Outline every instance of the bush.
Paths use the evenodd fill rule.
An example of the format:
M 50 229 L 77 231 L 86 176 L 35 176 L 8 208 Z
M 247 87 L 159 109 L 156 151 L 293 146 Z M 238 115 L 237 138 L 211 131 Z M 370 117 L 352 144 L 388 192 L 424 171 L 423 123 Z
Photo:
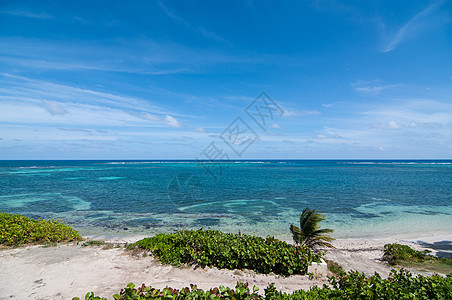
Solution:
M 305 274 L 312 261 L 319 262 L 322 254 L 315 254 L 306 246 L 298 247 L 276 239 L 272 237 L 263 238 L 254 236 L 226 233 L 210 230 L 200 231 L 181 231 L 174 234 L 162 234 L 149 238 L 142 239 L 134 244 L 142 248 L 151 250 L 156 257 L 164 264 L 179 265 L 186 263 L 194 263 L 203 266 L 212 266 L 229 269 L 251 269 L 257 272 L 266 274 L 272 272 L 285 276 L 295 274 Z
M 11 246 L 16 246 L 24 244 L 46 243 L 81 240 L 82 238 L 77 231 L 66 225 L 61 223 L 58 221 L 53 219 L 49 220 L 41 220 L 43 219 L 35 220 L 21 215 L 5 213 L 0 213 L 0 245 Z
M 336 262 L 329 260 L 324 260 L 326 261 L 328 270 L 336 276 L 341 276 L 346 274 L 346 273 L 342 267 L 341 265 L 340 265 Z
M 451 299 L 452 291 L 452 279 L 451 275 L 444 277 L 437 275 L 426 277 L 420 275 L 414 276 L 407 270 L 402 269 L 398 271 L 392 269 L 388 279 L 382 279 L 378 273 L 368 278 L 365 275 L 358 272 L 352 272 L 338 279 L 330 278 L 330 282 L 332 289 L 338 292 L 342 299 L 435 299 Z
M 82 244 L 81 247 L 85 247 L 98 246 L 105 246 L 106 244 L 105 242 L 101 241 L 93 240 L 89 240 L 91 241 L 87 241 Z
M 399 261 L 405 260 L 418 261 L 423 261 L 427 259 L 432 258 L 432 256 L 426 254 L 426 252 L 417 251 L 406 245 L 402 245 L 394 243 L 395 244 L 386 244 L 384 247 L 384 251 L 383 260 L 387 261 L 391 265 L 395 265 Z
M 255 286 L 251 292 L 247 283 L 238 282 L 234 290 L 227 287 L 220 286 L 219 288 L 213 288 L 208 291 L 198 289 L 196 285 L 190 285 L 190 288 L 187 287 L 183 289 L 179 290 L 167 287 L 161 290 L 143 285 L 137 289 L 133 283 L 129 283 L 126 288 L 122 289 L 120 293 L 113 295 L 113 298 L 117 300 L 134 299 L 140 300 L 147 299 L 163 299 L 167 300 L 198 299 L 214 300 L 215 299 L 230 299 L 243 300 L 247 299 L 252 300 L 258 300 L 262 298 L 257 294 L 258 288 Z M 86 300 L 106 300 L 108 299 L 95 296 L 93 292 L 88 292 L 85 297 Z M 73 300 L 80 300 L 78 297 L 74 297 Z
M 418 251 L 411 248 L 409 246 L 397 244 L 386 244 L 384 251 L 383 260 L 385 260 L 391 265 L 396 265 L 404 267 L 408 267 L 417 269 L 425 271 L 426 270 L 437 273 L 447 274 L 452 272 L 452 257 L 437 257 L 427 254 L 431 251 Z
M 337 279 L 329 276 L 330 286 L 319 287 L 315 286 L 308 290 L 301 290 L 288 294 L 276 290 L 274 284 L 269 285 L 263 296 L 257 294 L 258 288 L 254 287 L 251 291 L 248 285 L 238 282 L 235 289 L 226 288 L 222 286 L 205 291 L 198 289 L 194 284 L 189 288 L 179 290 L 168 288 L 161 290 L 143 285 L 137 288 L 131 283 L 118 294 L 113 295 L 114 299 L 120 300 L 133 299 L 139 300 L 148 299 L 177 300 L 193 299 L 204 300 L 230 299 L 243 300 L 281 300 L 346 299 L 451 299 L 452 291 L 452 276 L 442 277 L 437 275 L 429 277 L 418 276 L 414 277 L 407 270 L 392 270 L 388 279 L 383 279 L 377 274 L 369 278 L 357 272 L 350 272 Z M 91 292 L 86 295 L 85 299 L 92 300 L 107 300 L 96 296 Z

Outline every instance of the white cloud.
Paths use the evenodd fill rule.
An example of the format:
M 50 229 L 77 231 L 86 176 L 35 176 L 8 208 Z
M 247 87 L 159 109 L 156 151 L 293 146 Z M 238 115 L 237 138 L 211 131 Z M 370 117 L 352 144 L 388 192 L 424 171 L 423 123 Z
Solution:
M 402 26 L 389 38 L 385 39 L 381 52 L 389 52 L 395 49 L 400 43 L 409 38 L 413 36 L 426 26 L 427 18 L 445 2 L 445 0 L 433 1 L 429 6 L 424 9 L 415 15 L 407 22 Z
M 405 127 L 404 125 L 394 120 L 389 120 L 389 121 L 382 123 L 371 124 L 370 128 L 375 129 L 393 130 L 400 129 Z
M 396 120 L 400 123 L 409 125 L 412 122 L 419 127 L 426 123 L 451 124 L 452 116 L 452 103 L 438 101 L 427 99 L 407 99 L 405 100 L 393 100 L 394 102 L 390 104 L 384 104 L 376 105 L 374 108 L 361 112 L 367 119 L 382 122 L 386 122 L 389 120 Z
M 2 74 L 4 84 L 0 89 L 0 121 L 21 125 L 42 126 L 66 126 L 76 126 L 83 128 L 92 126 L 113 128 L 124 127 L 131 129 L 140 127 L 144 130 L 150 127 L 180 127 L 181 123 L 176 117 L 181 115 L 177 113 L 170 112 L 158 107 L 143 99 L 85 89 L 17 76 Z
M 279 129 L 280 129 L 280 126 L 276 123 L 275 123 L 271 125 L 270 128 Z
M 303 116 L 320 114 L 320 112 L 315 110 L 300 110 L 302 111 L 295 109 L 287 109 L 283 108 L 284 114 L 283 112 L 283 117 L 294 117 Z
M 0 87 L 0 98 L 5 104 L 10 103 L 15 103 L 18 105 L 30 105 L 34 106 L 38 105 L 42 107 L 53 116 L 74 115 L 70 109 L 74 108 L 78 111 L 81 109 L 92 111 L 98 109 L 99 113 L 104 107 L 106 112 L 115 110 L 124 114 L 128 114 L 140 119 L 159 122 L 163 124 L 167 124 L 166 115 L 175 117 L 180 116 L 189 117 L 193 117 L 165 110 L 165 109 L 155 105 L 150 101 L 145 99 L 87 89 L 40 80 L 32 79 L 25 77 L 7 74 L 0 74 L 2 78 L 4 85 Z M 101 118 L 95 118 L 95 121 Z
M 27 72 L 34 70 L 82 71 L 91 70 L 132 74 L 158 75 L 177 74 L 204 74 L 212 72 L 211 66 L 218 66 L 235 64 L 246 65 L 269 65 L 278 60 L 289 63 L 288 59 L 298 60 L 298 58 L 278 55 L 261 53 L 252 56 L 243 54 L 221 52 L 210 48 L 202 49 L 174 42 L 155 40 L 148 38 L 136 38 L 114 39 L 99 41 L 86 41 L 82 43 L 75 41 L 49 41 L 44 39 L 19 37 L 0 37 L 0 64 L 7 66 L 12 70 Z
M 136 114 L 138 117 L 146 120 L 157 121 L 161 120 L 162 119 L 158 116 L 144 112 L 145 113 L 137 114 Z
M 238 101 L 242 101 L 251 102 L 256 99 L 255 98 L 247 96 L 239 96 L 233 95 L 235 96 L 228 96 L 224 97 L 225 99 L 229 100 Z
M 75 103 L 65 103 L 65 109 L 67 113 L 58 110 L 58 103 L 53 109 L 57 110 L 52 114 L 52 118 L 49 118 L 49 111 L 42 108 L 41 101 L 31 99 L 27 101 L 22 100 L 10 101 L 0 101 L 0 120 L 7 122 L 11 122 L 15 124 L 55 125 L 59 126 L 64 125 L 93 126 L 107 126 L 111 127 L 120 126 L 142 126 L 149 122 L 142 119 L 115 108 L 109 108 L 104 106 Z
M 68 111 L 60 104 L 56 102 L 47 100 L 42 100 L 42 102 L 46 111 L 52 115 L 64 115 L 68 113 Z
M 415 128 L 419 126 L 416 122 L 411 121 L 409 124 L 410 129 L 411 128 Z
M 450 145 L 452 141 L 452 104 L 448 99 L 442 100 L 420 99 L 402 99 L 392 98 L 388 100 L 379 96 L 379 101 L 366 102 L 359 105 L 352 106 L 348 105 L 346 115 L 336 115 L 332 117 L 325 115 L 311 126 L 311 134 L 305 129 L 284 138 L 303 146 L 296 149 L 312 149 L 313 153 L 337 154 L 337 157 L 364 158 L 446 158 L 452 156 Z M 310 137 L 314 132 L 314 138 Z
M 177 127 L 181 127 L 181 124 L 178 120 L 171 116 L 167 115 L 166 114 L 165 120 L 168 125 L 172 127 L 179 128 Z
M 40 80 L 32 79 L 25 77 L 6 74 L 0 74 L 5 78 L 3 87 L 0 87 L 0 97 L 4 99 L 23 99 L 34 100 L 39 99 L 61 103 L 68 102 L 84 104 L 105 106 L 109 108 L 115 108 L 130 111 L 139 111 L 150 112 L 156 114 L 168 114 L 168 111 L 154 105 L 150 101 L 143 99 L 121 95 L 87 89 Z
M 162 1 L 158 1 L 159 6 L 160 6 L 165 13 L 172 19 L 177 22 L 182 24 L 193 31 L 197 33 L 202 35 L 207 38 L 210 39 L 223 42 L 227 42 L 227 41 L 215 33 L 207 30 L 204 28 L 200 27 L 196 27 L 194 26 L 183 18 L 175 13 L 175 12 L 169 9 Z
M 393 88 L 400 86 L 399 84 L 384 85 L 378 84 L 380 82 L 377 80 L 371 81 L 367 81 L 359 80 L 352 84 L 352 88 L 356 91 L 363 94 L 376 95 L 380 93 L 381 91 Z
M 2 10 L 4 11 L 0 11 L 1 14 L 7 14 L 20 17 L 34 18 L 39 19 L 53 19 L 53 17 L 45 13 L 35 13 L 30 11 L 24 10 Z
M 397 122 L 393 120 L 388 121 L 386 124 L 385 123 L 382 127 L 382 128 L 389 129 L 399 129 L 403 127 L 402 125 Z

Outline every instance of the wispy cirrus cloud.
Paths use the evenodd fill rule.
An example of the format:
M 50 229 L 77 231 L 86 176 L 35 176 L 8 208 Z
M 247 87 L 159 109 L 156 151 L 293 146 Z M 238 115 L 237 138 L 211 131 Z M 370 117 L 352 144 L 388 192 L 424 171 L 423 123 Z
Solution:
M 377 124 L 373 125 L 373 128 L 387 129 L 391 130 L 403 128 L 405 126 L 394 120 L 390 120 L 386 122 L 381 124 Z
M 42 100 L 42 104 L 43 103 L 46 110 L 48 112 L 52 115 L 64 115 L 68 113 L 68 111 L 60 104 L 56 102 L 47 100 Z
M 0 157 L 5 158 L 46 157 L 47 153 L 57 153 L 65 158 L 88 157 L 94 152 L 96 157 L 128 157 L 129 153 L 133 157 L 149 157 L 156 152 L 162 157 L 180 156 L 181 152 L 190 152 L 193 146 L 189 143 L 175 147 L 173 139 L 183 135 L 192 137 L 199 141 L 203 141 L 209 138 L 205 132 L 195 131 L 183 124 L 181 119 L 191 120 L 191 117 L 158 106 L 148 100 L 130 96 L 93 90 L 15 75 L 1 74 L 0 101 L 1 146 Z M 161 146 L 167 143 L 173 147 Z
M 171 18 L 177 22 L 181 23 L 188 27 L 192 28 L 192 26 L 183 18 L 175 13 L 166 6 L 162 1 L 158 1 L 158 3 L 162 10 Z
M 99 71 L 146 75 L 197 74 L 207 73 L 219 66 L 229 66 L 234 63 L 242 66 L 267 65 L 282 58 L 278 56 L 263 54 L 253 56 L 221 52 L 208 49 L 200 49 L 173 42 L 163 42 L 150 39 L 128 39 L 101 41 L 92 41 L 81 43 L 77 41 L 64 41 L 50 42 L 44 39 L 9 37 L 0 37 L 0 62 L 11 70 L 29 71 L 34 70 L 81 71 Z
M 447 0 L 438 0 L 434 1 L 421 11 L 412 17 L 409 21 L 404 24 L 394 32 L 388 36 L 384 37 L 383 43 L 381 51 L 385 53 L 393 50 L 401 43 L 407 39 L 412 37 L 419 33 L 428 25 L 432 18 L 432 14 L 440 8 Z M 381 24 L 385 33 L 386 28 L 384 24 Z
M 148 40 L 111 41 L 106 43 L 91 42 L 81 44 L 77 41 L 51 42 L 45 40 L 30 38 L 0 37 L 0 62 L 15 69 L 33 69 L 67 71 L 99 71 L 129 73 L 134 74 L 165 75 L 169 74 L 190 73 L 197 69 L 198 61 L 196 57 L 196 51 L 185 46 L 171 43 L 160 43 Z M 208 60 L 204 60 L 204 64 L 215 63 L 216 59 L 207 53 L 203 53 Z M 183 59 L 184 55 L 192 58 L 191 60 Z M 130 47 L 131 43 L 135 46 Z
M 413 123 L 420 124 L 437 123 L 446 126 L 452 126 L 452 105 L 446 101 L 442 101 L 429 99 L 423 99 L 409 98 L 411 99 L 392 100 L 397 102 L 396 103 L 390 104 L 383 104 L 368 110 L 364 110 L 361 114 L 367 118 L 378 122 L 394 120 L 406 127 L 414 127 L 408 125 Z
M 450 145 L 452 134 L 452 105 L 447 101 L 422 98 L 392 98 L 390 101 L 383 99 L 379 102 L 370 102 L 349 112 L 348 116 L 330 119 L 322 129 L 316 130 L 316 136 L 311 139 L 313 147 L 320 147 L 317 149 L 342 149 L 359 157 L 361 152 L 371 156 L 381 152 L 385 153 L 382 157 L 394 158 L 421 157 L 427 153 L 434 156 L 438 153 L 451 153 Z
M 380 81 L 379 80 L 367 81 L 359 80 L 351 84 L 353 88 L 356 92 L 358 92 L 363 94 L 372 95 L 376 95 L 385 90 L 394 88 L 400 86 L 400 84 L 384 84 Z
M 7 9 L 5 10 L 0 10 L 0 14 L 5 14 L 20 17 L 32 18 L 37 19 L 54 19 L 54 17 L 46 13 L 38 13 L 27 10 L 13 9 Z
M 316 110 L 301 110 L 289 108 L 283 108 L 283 117 L 295 117 L 312 115 L 316 115 L 320 114 L 320 112 Z
M 74 124 L 79 126 L 96 124 L 102 126 L 138 126 L 161 126 L 180 127 L 181 123 L 176 118 L 179 114 L 157 106 L 148 100 L 127 96 L 87 89 L 19 76 L 7 74 L 1 74 L 4 84 L 0 89 L 0 121 L 7 122 L 15 122 L 19 124 L 41 123 L 52 124 Z
M 172 127 L 176 127 L 177 128 L 182 126 L 182 124 L 175 118 L 169 115 L 166 115 L 165 118 L 166 123 L 170 126 Z
M 167 15 L 172 19 L 177 22 L 182 24 L 191 30 L 209 39 L 210 39 L 221 42 L 230 44 L 229 43 L 228 41 L 217 34 L 202 27 L 198 27 L 194 26 L 179 15 L 177 14 L 165 5 L 162 1 L 158 1 L 159 6 L 160 6 L 165 13 Z

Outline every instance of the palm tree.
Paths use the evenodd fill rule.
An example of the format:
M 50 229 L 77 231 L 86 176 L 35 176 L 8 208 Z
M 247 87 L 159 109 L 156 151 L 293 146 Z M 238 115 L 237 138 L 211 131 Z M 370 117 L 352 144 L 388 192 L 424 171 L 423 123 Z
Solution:
M 292 224 L 291 223 L 290 230 L 293 236 L 294 241 L 297 245 L 306 246 L 314 250 L 319 247 L 325 247 L 334 248 L 334 246 L 328 242 L 330 242 L 334 239 L 328 235 L 334 231 L 331 229 L 320 229 L 319 223 L 325 219 L 324 215 L 316 212 L 316 210 L 310 210 L 307 206 L 304 210 L 300 218 L 300 228 Z

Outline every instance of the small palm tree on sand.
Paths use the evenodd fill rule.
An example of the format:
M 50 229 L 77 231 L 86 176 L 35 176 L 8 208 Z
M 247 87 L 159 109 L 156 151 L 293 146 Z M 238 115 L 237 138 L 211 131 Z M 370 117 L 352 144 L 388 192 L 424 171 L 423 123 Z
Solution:
M 310 210 L 309 208 L 305 208 L 300 218 L 300 228 L 292 224 L 290 227 L 290 230 L 293 236 L 293 240 L 297 245 L 306 246 L 314 250 L 320 247 L 325 247 L 334 248 L 334 246 L 328 242 L 335 240 L 327 234 L 333 233 L 333 229 L 320 229 L 319 223 L 325 219 L 324 215 L 316 212 L 316 210 Z

